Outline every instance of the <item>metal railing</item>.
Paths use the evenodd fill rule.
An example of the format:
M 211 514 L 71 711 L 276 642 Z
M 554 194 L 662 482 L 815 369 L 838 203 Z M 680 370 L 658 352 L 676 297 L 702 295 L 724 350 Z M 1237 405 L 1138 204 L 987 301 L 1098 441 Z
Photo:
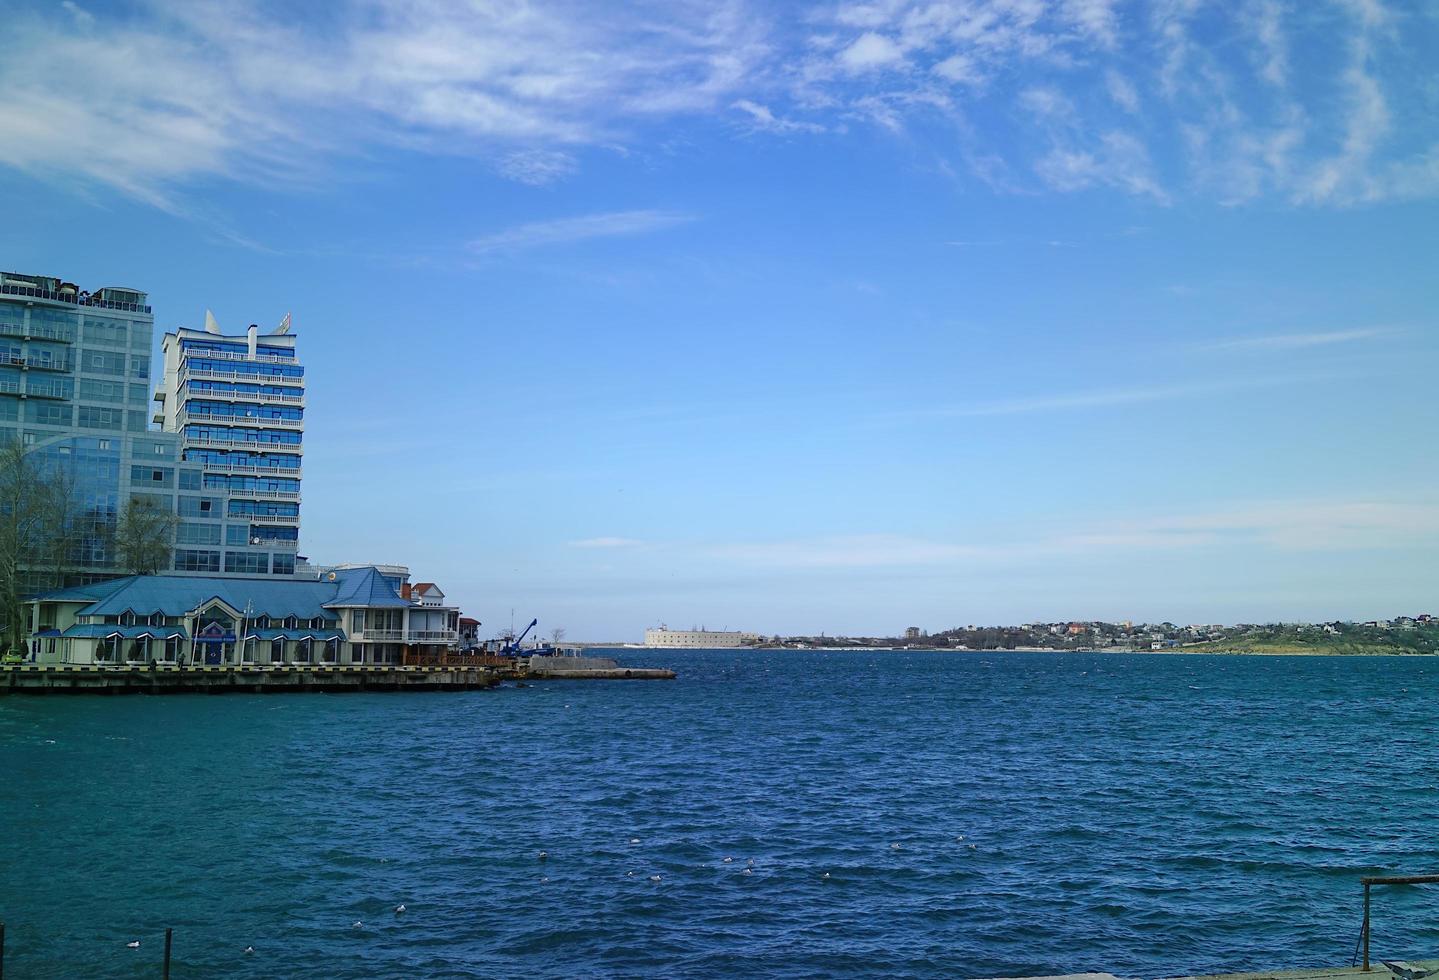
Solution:
M 72 305 L 95 307 L 148 314 L 152 313 L 151 307 L 147 305 L 124 303 L 108 301 L 87 294 L 69 293 L 58 293 L 36 287 L 30 287 L 7 281 L 0 284 L 0 294 L 21 296 L 60 302 Z
M 7 322 L 0 322 L 0 335 L 15 337 L 25 339 L 38 339 L 64 343 L 74 343 L 76 338 L 74 329 L 32 323 L 27 324 Z
M 1360 939 L 1362 946 L 1362 971 L 1370 972 L 1370 895 L 1371 885 L 1407 885 L 1439 883 L 1439 873 L 1402 876 L 1381 876 L 1365 877 L 1360 880 L 1363 886 L 1363 920 Z

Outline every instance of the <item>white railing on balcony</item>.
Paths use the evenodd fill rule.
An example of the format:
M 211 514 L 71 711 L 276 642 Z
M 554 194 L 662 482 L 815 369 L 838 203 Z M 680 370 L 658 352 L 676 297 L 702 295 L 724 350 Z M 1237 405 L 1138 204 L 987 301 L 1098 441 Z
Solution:
M 299 477 L 301 473 L 301 467 L 259 466 L 237 463 L 218 463 L 209 461 L 191 460 L 187 462 L 197 463 L 203 467 L 205 472 L 251 474 L 266 476 L 288 476 Z
M 290 451 L 298 451 L 301 446 L 297 443 L 284 443 L 278 442 L 236 439 L 230 439 L 206 436 L 184 435 L 185 443 L 190 446 L 204 446 L 237 447 L 253 451 L 262 452 L 267 450 Z
M 298 525 L 301 518 L 297 515 L 264 515 L 254 514 L 236 513 L 228 515 L 232 519 L 241 519 L 257 525 Z
M 287 394 L 279 394 L 267 392 L 248 392 L 218 389 L 201 388 L 190 385 L 188 395 L 192 398 L 196 398 L 234 402 L 248 402 L 262 404 L 276 404 L 304 406 L 305 400 L 303 393 Z
M 293 355 L 256 354 L 252 357 L 248 352 L 244 353 L 200 348 L 188 348 L 183 352 L 186 359 L 192 358 L 199 359 L 292 364 L 297 362 Z
M 13 381 L 0 379 L 0 393 L 13 394 L 17 394 L 21 393 L 21 386 L 19 380 Z
M 458 642 L 458 635 L 455 631 L 401 630 L 367 630 L 351 631 L 350 638 L 353 642 L 398 642 L 432 644 L 453 644 Z
M 240 380 L 253 380 L 261 376 L 266 384 L 277 384 L 301 386 L 305 384 L 305 378 L 270 374 L 260 375 L 232 370 L 213 368 L 196 367 L 186 364 L 181 367 L 179 378 L 182 383 L 189 379 Z
M 303 429 L 303 419 L 290 419 L 267 417 L 201 413 L 182 411 L 177 414 L 177 425 L 198 424 L 229 426 L 237 426 L 252 428 L 276 427 L 294 429 Z
M 251 499 L 281 500 L 288 501 L 300 501 L 300 495 L 299 491 L 287 491 L 265 490 L 249 488 L 219 487 L 206 487 L 205 491 L 221 491 L 226 492 L 232 497 L 239 497 Z

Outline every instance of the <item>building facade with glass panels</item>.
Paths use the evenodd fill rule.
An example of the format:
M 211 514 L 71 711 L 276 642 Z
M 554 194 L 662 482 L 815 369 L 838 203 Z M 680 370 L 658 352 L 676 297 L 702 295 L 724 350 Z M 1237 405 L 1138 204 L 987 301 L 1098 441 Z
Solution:
M 202 483 L 202 468 L 182 462 L 179 437 L 148 428 L 153 318 L 146 293 L 131 288 L 103 287 L 92 292 L 55 277 L 0 272 L 0 440 L 18 440 L 48 472 L 63 472 L 74 484 L 75 530 L 66 572 L 36 572 L 36 588 L 101 580 L 118 574 L 111 537 L 125 500 L 139 496 L 173 511 L 183 488 Z
M 175 556 L 175 571 L 209 575 L 293 575 L 298 544 L 301 466 L 305 399 L 304 370 L 296 358 L 295 336 L 289 332 L 288 317 L 276 331 L 262 334 L 254 324 L 243 335 L 225 335 L 207 312 L 205 330 L 181 328 L 162 338 L 163 377 L 153 397 L 158 404 L 153 420 L 178 438 L 182 463 L 199 468 L 199 484 L 178 497 L 179 519 Z

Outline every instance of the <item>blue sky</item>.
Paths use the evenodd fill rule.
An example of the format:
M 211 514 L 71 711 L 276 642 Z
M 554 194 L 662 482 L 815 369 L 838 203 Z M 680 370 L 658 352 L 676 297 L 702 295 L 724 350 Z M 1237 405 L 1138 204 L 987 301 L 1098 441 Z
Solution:
M 1096 618 L 1216 622 L 1368 616 L 1437 610 L 1439 274 L 1439 10 L 1424 1 L 976 0 L 818 4 L 333 3 L 321 14 L 276 3 L 12 3 L 0 71 L 0 266 L 150 291 L 159 328 L 200 324 L 208 307 L 228 329 L 293 314 L 310 377 L 302 551 L 317 560 L 405 561 L 494 628 L 532 616 L 577 638 L 636 639 L 647 624 L 853 634 L 1039 619 Z

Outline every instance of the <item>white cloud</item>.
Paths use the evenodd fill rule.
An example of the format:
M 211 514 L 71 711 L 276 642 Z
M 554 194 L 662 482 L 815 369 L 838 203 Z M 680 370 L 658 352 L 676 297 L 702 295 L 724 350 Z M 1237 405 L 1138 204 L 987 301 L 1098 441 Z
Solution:
M 945 540 L 879 533 L 747 542 L 700 547 L 702 556 L 760 569 L 852 569 L 970 567 L 976 562 L 1032 564 L 1066 557 L 1083 559 L 1114 554 L 1178 555 L 1216 546 L 1237 546 L 1252 554 L 1259 550 L 1332 552 L 1428 547 L 1439 535 L 1439 503 L 1373 499 L 1321 500 L 1300 499 L 1239 504 L 1231 507 L 1113 521 L 1098 521 L 1036 534 L 986 535 L 981 541 Z
M 552 220 L 526 223 L 476 238 L 468 243 L 468 249 L 479 254 L 516 251 L 541 246 L 570 243 L 605 237 L 630 236 L 667 229 L 694 220 L 694 216 L 680 212 L 657 210 L 633 210 L 579 216 Z
M 476 157 L 501 176 L 537 186 L 575 174 L 590 147 L 626 148 L 660 138 L 677 117 L 746 116 L 746 133 L 915 132 L 954 142 L 935 151 L 969 170 L 966 177 L 1002 193 L 1109 191 L 1162 202 L 1193 193 L 1237 205 L 1269 194 L 1299 205 L 1339 206 L 1439 195 L 1439 119 L 1424 111 L 1426 78 L 1403 65 L 1423 63 L 1422 37 L 1378 0 L 1336 0 L 1337 20 L 1319 33 L 1300 7 L 1278 0 L 1170 0 L 1145 6 L 1109 0 L 888 0 L 765 6 L 761 0 L 646 0 L 598 9 L 549 0 L 509 4 L 456 4 L 440 0 L 339 0 L 318 17 L 257 0 L 140 4 L 123 16 L 62 0 L 63 18 L 23 12 L 9 17 L 0 91 L 7 113 L 0 163 L 52 181 L 104 185 L 177 212 L 195 211 L 180 199 L 208 177 L 299 188 L 333 182 L 340 158 L 378 159 L 377 146 Z
M 499 159 L 496 168 L 500 174 L 512 180 L 533 186 L 543 186 L 572 176 L 578 169 L 578 163 L 572 154 L 564 152 L 538 149 L 532 149 L 507 154 Z
M 573 541 L 569 543 L 571 547 L 586 549 L 611 549 L 636 547 L 644 543 L 640 540 L 630 538 L 611 536 L 598 537 Z
M 825 127 L 816 123 L 777 118 L 769 107 L 747 99 L 739 99 L 732 104 L 732 108 L 742 111 L 748 115 L 752 129 L 778 133 L 817 133 L 825 131 Z
M 1281 351 L 1334 345 L 1391 336 L 1395 331 L 1389 328 L 1372 327 L 1341 330 L 1267 335 L 1238 338 L 1202 345 L 1202 349 L 1215 350 L 1276 350 Z
M 903 51 L 894 41 L 882 35 L 867 31 L 838 55 L 841 64 L 848 72 L 865 72 L 897 65 L 903 61 Z

